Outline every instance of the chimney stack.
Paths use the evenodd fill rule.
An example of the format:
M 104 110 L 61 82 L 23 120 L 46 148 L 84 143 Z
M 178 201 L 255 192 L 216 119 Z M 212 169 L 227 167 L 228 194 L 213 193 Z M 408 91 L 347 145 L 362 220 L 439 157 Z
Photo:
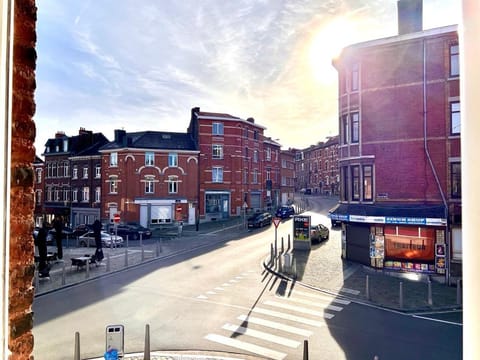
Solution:
M 399 35 L 422 31 L 423 29 L 423 0 L 397 0 L 398 22 L 398 31 Z

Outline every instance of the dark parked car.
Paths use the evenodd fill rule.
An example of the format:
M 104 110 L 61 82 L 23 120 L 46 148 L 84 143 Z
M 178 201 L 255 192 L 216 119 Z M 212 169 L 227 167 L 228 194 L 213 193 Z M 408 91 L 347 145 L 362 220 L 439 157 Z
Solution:
M 311 242 L 315 242 L 318 243 L 321 241 L 327 240 L 329 237 L 329 229 L 325 226 L 323 224 L 319 224 L 317 225 L 312 225 L 311 228 L 310 234 Z
M 126 239 L 127 235 L 129 240 L 139 240 L 140 238 L 141 233 L 142 235 L 142 239 L 150 238 L 152 234 L 151 231 L 146 231 L 137 227 L 132 226 L 124 224 L 120 224 L 115 226 L 111 226 L 109 230 L 111 235 L 112 234 L 116 234 Z
M 288 218 L 293 215 L 295 214 L 295 210 L 293 206 L 282 206 L 278 208 L 276 212 L 276 217 L 283 218 L 281 219 Z
M 93 231 L 93 226 L 89 224 L 78 224 L 73 230 L 72 236 L 75 238 L 76 238 L 90 231 Z
M 127 222 L 127 225 L 135 229 L 141 234 L 144 239 L 147 239 L 151 237 L 152 235 L 152 230 L 139 224 L 134 222 Z
M 272 215 L 268 212 L 261 212 L 263 213 L 258 213 L 252 216 L 248 219 L 248 227 L 251 228 L 257 227 L 258 228 L 269 225 L 272 223 Z

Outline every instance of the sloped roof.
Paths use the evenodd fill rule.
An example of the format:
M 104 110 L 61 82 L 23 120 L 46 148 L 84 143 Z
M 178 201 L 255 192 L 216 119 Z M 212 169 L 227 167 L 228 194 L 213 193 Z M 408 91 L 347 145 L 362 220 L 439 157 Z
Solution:
M 100 148 L 100 151 L 113 150 L 123 148 L 138 148 L 147 149 L 170 150 L 189 150 L 193 151 L 197 150 L 193 140 L 189 133 L 160 132 L 156 131 L 144 131 L 140 132 L 125 133 L 125 140 L 121 142 L 113 141 Z

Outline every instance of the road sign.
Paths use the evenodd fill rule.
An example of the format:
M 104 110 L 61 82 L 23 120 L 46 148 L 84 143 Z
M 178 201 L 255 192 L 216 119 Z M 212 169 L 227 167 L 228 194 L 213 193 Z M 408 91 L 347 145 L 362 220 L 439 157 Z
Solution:
M 120 214 L 116 213 L 115 215 L 114 213 L 113 219 L 115 223 L 119 223 L 120 221 Z
M 281 221 L 281 219 L 277 217 L 274 217 L 273 220 L 273 222 L 276 228 L 277 228 Z

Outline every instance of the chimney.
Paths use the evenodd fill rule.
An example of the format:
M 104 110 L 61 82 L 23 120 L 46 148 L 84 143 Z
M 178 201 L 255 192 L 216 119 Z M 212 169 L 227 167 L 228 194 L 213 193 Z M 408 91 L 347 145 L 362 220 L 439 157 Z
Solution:
M 84 127 L 80 127 L 79 130 L 78 134 L 81 135 L 88 134 L 92 134 L 94 133 L 90 130 L 86 130 Z
M 116 129 L 114 132 L 114 140 L 117 144 L 125 146 L 126 144 L 127 146 L 127 140 L 126 131 L 124 130 Z
M 65 137 L 65 132 L 61 131 L 57 131 L 55 135 L 55 137 L 56 139 Z
M 423 0 L 397 0 L 398 18 L 398 31 L 399 35 L 422 31 L 423 29 Z
M 253 117 L 250 117 L 246 119 L 248 121 L 246 122 L 255 123 L 255 121 Z

